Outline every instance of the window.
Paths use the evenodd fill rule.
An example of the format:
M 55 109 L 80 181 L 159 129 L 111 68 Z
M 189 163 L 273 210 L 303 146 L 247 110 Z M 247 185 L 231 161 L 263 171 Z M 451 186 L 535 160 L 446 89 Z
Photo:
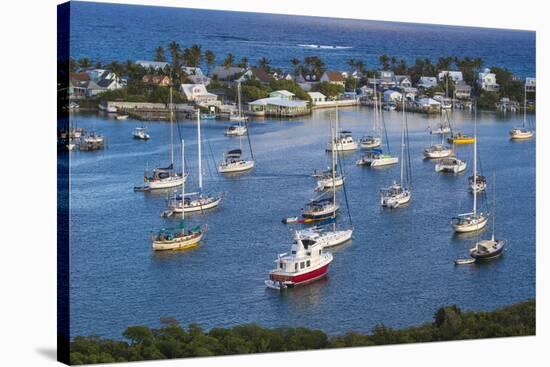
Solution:
M 295 263 L 295 271 L 299 270 L 298 269 L 298 263 Z
M 306 267 L 309 267 L 310 265 L 310 260 L 307 260 L 306 265 Z
M 294 251 L 291 251 L 291 254 L 296 254 L 296 251 L 292 250 Z
M 280 262 L 280 269 L 283 269 L 283 264 L 284 263 Z
M 319 250 L 319 255 L 321 255 L 321 250 Z
M 305 266 L 304 262 L 300 262 L 300 269 L 303 269 Z

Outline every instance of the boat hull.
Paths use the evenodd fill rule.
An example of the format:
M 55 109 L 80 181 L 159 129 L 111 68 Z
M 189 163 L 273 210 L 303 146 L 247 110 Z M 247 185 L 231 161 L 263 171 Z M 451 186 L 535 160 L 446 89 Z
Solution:
M 465 224 L 453 224 L 453 230 L 458 233 L 465 233 L 477 231 L 482 229 L 486 226 L 488 221 L 488 217 L 484 216 L 481 220 L 477 220 L 475 223 Z
M 532 138 L 534 134 L 532 131 L 526 132 L 521 132 L 511 131 L 510 134 L 510 138 L 513 140 L 524 140 Z
M 182 209 L 183 208 L 179 205 L 175 206 L 169 209 L 175 213 L 181 213 L 183 212 L 188 213 L 202 211 L 210 209 L 217 207 L 220 203 L 222 199 L 223 198 L 219 197 L 211 201 L 203 204 L 198 203 L 195 205 L 186 206 Z
M 470 251 L 470 256 L 476 260 L 486 261 L 487 260 L 491 260 L 496 258 L 502 255 L 504 248 L 505 244 L 505 240 L 499 240 L 495 241 L 486 241 L 495 244 L 491 246 L 489 251 L 480 251 L 475 245 Z
M 269 280 L 265 281 L 267 287 L 278 289 L 291 288 L 308 284 L 318 280 L 326 276 L 328 272 L 329 265 L 332 260 L 330 257 L 330 261 L 312 270 L 311 270 L 293 275 L 287 273 L 271 272 L 269 276 Z
M 171 177 L 167 179 L 163 179 L 152 181 L 147 182 L 147 183 L 146 187 L 150 190 L 164 189 L 169 188 L 181 186 L 184 182 L 186 180 L 182 177 L 178 176 L 176 177 Z
M 254 166 L 254 161 L 242 161 L 242 163 L 223 164 L 218 167 L 218 171 L 221 173 L 226 173 L 241 172 L 249 170 L 253 168 Z
M 393 208 L 397 208 L 410 202 L 412 196 L 409 191 L 406 193 L 401 194 L 398 196 L 381 196 L 381 206 L 384 207 Z
M 176 238 L 172 240 L 160 241 L 153 240 L 152 247 L 154 251 L 165 251 L 184 250 L 193 248 L 198 246 L 204 235 L 201 231 L 200 234 L 195 236 L 187 236 L 180 238 Z

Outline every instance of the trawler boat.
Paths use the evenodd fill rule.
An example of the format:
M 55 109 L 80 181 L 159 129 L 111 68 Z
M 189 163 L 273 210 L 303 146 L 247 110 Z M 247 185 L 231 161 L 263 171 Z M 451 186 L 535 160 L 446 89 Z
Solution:
M 269 279 L 265 281 L 265 285 L 270 289 L 281 290 L 307 284 L 322 278 L 326 276 L 329 266 L 333 259 L 332 253 L 324 252 L 322 244 L 311 238 L 306 235 L 297 234 L 295 242 L 292 244 L 290 254 L 286 253 L 280 254 L 275 262 L 277 267 L 269 272 Z
M 247 130 L 246 126 L 238 124 L 236 124 L 229 126 L 225 131 L 225 135 L 228 136 L 241 136 L 245 134 L 246 134 Z
M 219 164 L 218 169 L 219 173 L 227 173 L 240 172 L 249 170 L 253 168 L 255 163 L 254 160 L 244 160 L 242 157 L 242 149 L 235 149 L 227 152 L 224 156 L 224 160 Z
M 358 149 L 358 144 L 354 140 L 350 131 L 340 131 L 337 138 L 328 143 L 326 150 L 331 151 L 335 150 L 338 151 L 350 151 Z
M 147 132 L 146 134 L 147 127 L 143 126 L 141 127 L 136 127 L 133 132 L 132 135 L 134 139 L 143 140 L 149 140 L 150 138 L 150 136 Z
M 408 146 L 408 126 L 405 113 L 405 105 L 403 102 L 401 129 L 401 151 L 400 174 L 400 183 L 395 182 L 389 187 L 381 189 L 380 198 L 380 203 L 382 207 L 397 208 L 408 203 L 411 199 L 412 194 L 411 181 L 412 178 L 410 169 L 411 165 Z M 401 99 L 405 100 L 404 94 Z
M 152 236 L 152 247 L 154 251 L 181 250 L 189 249 L 197 246 L 203 237 L 205 230 L 201 226 L 197 226 L 189 230 L 185 230 L 185 212 L 183 212 L 179 228 L 175 228 L 169 229 L 163 228 Z M 184 147 L 184 140 L 182 140 L 182 169 L 185 170 Z M 182 183 L 182 196 L 185 197 L 185 185 Z
M 509 133 L 512 140 L 524 140 L 529 139 L 533 137 L 534 133 L 531 129 L 527 128 L 527 115 L 526 117 L 527 109 L 527 99 L 526 97 L 527 89 L 525 85 L 524 92 L 524 110 L 522 127 L 516 127 L 512 129 Z
M 302 209 L 302 217 L 308 219 L 313 219 L 315 220 L 332 217 L 339 210 L 339 206 L 332 197 L 329 198 L 323 198 L 310 200 L 310 202 L 305 206 L 307 207 Z
M 452 219 L 452 226 L 455 232 L 462 233 L 477 231 L 485 227 L 488 220 L 487 214 L 477 211 L 477 190 L 473 190 L 473 209 L 471 213 L 461 214 Z M 477 182 L 477 106 L 475 106 L 474 118 L 474 127 L 475 131 L 474 144 L 474 157 L 473 178 L 473 182 Z
M 470 135 L 459 132 L 448 138 L 448 142 L 450 143 L 457 144 L 471 144 L 475 142 L 475 137 L 470 136 Z
M 356 164 L 361 166 L 362 165 L 373 167 L 377 167 L 391 165 L 399 163 L 399 158 L 391 155 L 392 154 L 386 154 L 380 149 L 373 149 L 368 151 L 358 160 L 357 160 Z
M 96 133 L 97 132 L 92 131 L 87 135 L 82 138 L 82 139 L 85 144 L 102 145 L 103 145 L 104 141 L 104 137 L 103 136 Z
M 465 171 L 467 166 L 466 162 L 461 160 L 456 157 L 447 157 L 449 158 L 444 158 L 439 161 L 435 166 L 435 171 L 437 172 L 452 173 L 457 174 Z
M 450 147 L 446 146 L 443 144 L 435 144 L 431 146 L 426 148 L 425 148 L 423 153 L 425 158 L 429 159 L 442 158 L 448 157 L 452 155 L 453 153 L 452 149 Z
M 201 133 L 200 114 L 197 112 L 197 132 L 198 164 L 198 181 L 199 191 L 197 192 L 185 194 L 185 184 L 182 185 L 182 193 L 180 196 L 176 195 L 169 200 L 168 205 L 168 210 L 165 212 L 168 216 L 174 213 L 193 212 L 202 211 L 217 207 L 220 203 L 222 199 L 222 196 L 214 196 L 203 193 L 202 164 L 202 144 Z
M 412 196 L 410 190 L 403 187 L 395 182 L 389 187 L 381 190 L 381 206 L 391 208 L 397 208 L 409 202 Z

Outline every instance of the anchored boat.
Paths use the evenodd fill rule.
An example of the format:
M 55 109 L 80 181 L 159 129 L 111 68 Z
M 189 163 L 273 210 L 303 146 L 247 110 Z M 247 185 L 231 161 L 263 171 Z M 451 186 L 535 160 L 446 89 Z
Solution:
M 532 138 L 534 135 L 534 131 L 527 127 L 527 97 L 526 99 L 527 93 L 527 88 L 528 87 L 524 86 L 524 107 L 523 122 L 521 127 L 516 127 L 512 129 L 509 133 L 512 140 L 526 140 Z
M 328 142 L 326 150 L 330 152 L 334 150 L 339 151 L 348 151 L 357 150 L 358 146 L 357 142 L 353 139 L 352 132 L 345 130 L 339 131 L 339 121 L 338 104 L 336 107 L 336 126 L 335 130 L 337 136 L 331 136 L 331 140 Z
M 447 157 L 449 158 L 444 158 L 440 160 L 435 166 L 435 171 L 437 172 L 452 173 L 457 174 L 462 172 L 466 170 L 467 165 L 465 161 L 461 160 L 456 157 Z
M 295 234 L 295 242 L 291 245 L 290 254 L 286 253 L 280 254 L 275 262 L 277 267 L 269 272 L 269 279 L 265 281 L 265 285 L 270 289 L 281 290 L 307 284 L 320 279 L 327 275 L 329 266 L 333 259 L 332 253 L 324 252 L 322 245 L 314 239 L 304 234 Z
M 379 102 L 377 93 L 376 88 L 376 82 L 374 88 L 374 104 L 373 135 L 367 135 L 362 137 L 359 142 L 362 149 L 370 149 L 377 148 L 381 145 L 382 141 L 380 134 L 380 126 L 379 119 L 380 115 L 379 108 Z
M 136 127 L 133 132 L 132 135 L 134 139 L 143 140 L 149 140 L 150 138 L 150 136 L 147 132 L 146 134 L 147 127 L 143 126 L 139 127 Z

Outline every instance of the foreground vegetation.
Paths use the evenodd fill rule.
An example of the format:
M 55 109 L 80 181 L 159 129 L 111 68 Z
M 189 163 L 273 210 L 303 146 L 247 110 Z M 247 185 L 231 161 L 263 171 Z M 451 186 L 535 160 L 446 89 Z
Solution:
M 204 332 L 197 324 L 192 324 L 186 329 L 182 328 L 175 319 L 161 319 L 162 326 L 157 329 L 141 326 L 131 326 L 123 333 L 124 341 L 101 338 L 96 336 L 76 337 L 70 344 L 70 359 L 72 364 L 88 364 L 222 355 L 292 351 L 408 343 L 532 335 L 536 334 L 536 305 L 534 299 L 490 312 L 463 312 L 456 306 L 443 307 L 435 313 L 433 322 L 415 327 L 400 329 L 394 329 L 381 325 L 375 326 L 370 334 L 363 334 L 351 331 L 342 336 L 330 336 L 319 330 L 286 327 L 273 329 L 264 328 L 254 324 L 237 326 L 229 329 L 216 328 Z

